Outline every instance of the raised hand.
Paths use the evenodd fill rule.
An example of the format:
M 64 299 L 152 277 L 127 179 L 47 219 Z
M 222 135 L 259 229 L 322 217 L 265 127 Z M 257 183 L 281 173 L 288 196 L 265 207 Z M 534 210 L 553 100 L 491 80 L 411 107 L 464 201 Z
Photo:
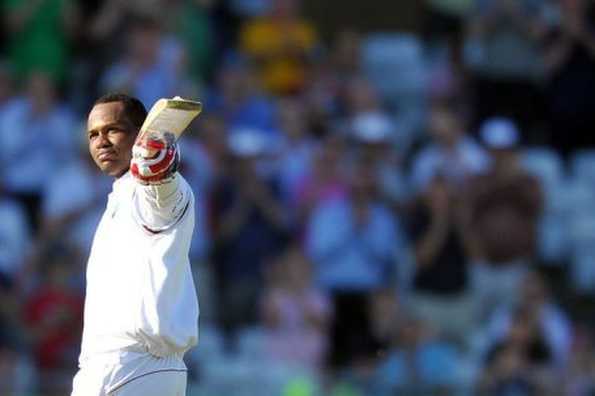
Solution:
M 133 147 L 130 170 L 132 174 L 141 184 L 148 185 L 162 184 L 171 180 L 174 176 L 179 164 L 179 151 L 173 134 L 166 132 L 156 132 L 150 131 L 139 135 Z

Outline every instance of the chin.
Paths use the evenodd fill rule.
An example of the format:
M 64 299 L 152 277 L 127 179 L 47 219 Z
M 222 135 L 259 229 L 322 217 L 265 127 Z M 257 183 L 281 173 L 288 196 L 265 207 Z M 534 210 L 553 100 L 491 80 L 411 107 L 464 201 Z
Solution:
M 107 175 L 111 177 L 119 177 L 126 173 L 128 169 L 121 166 L 118 166 L 114 164 L 100 164 L 99 167 L 102 172 Z

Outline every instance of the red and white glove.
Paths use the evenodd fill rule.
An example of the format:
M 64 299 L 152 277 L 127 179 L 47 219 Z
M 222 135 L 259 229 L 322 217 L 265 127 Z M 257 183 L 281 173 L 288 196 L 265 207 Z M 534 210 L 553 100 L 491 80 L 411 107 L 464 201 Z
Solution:
M 138 137 L 133 147 L 130 170 L 132 174 L 141 184 L 148 185 L 153 185 L 166 183 L 173 178 L 179 163 L 179 152 L 176 144 L 174 135 L 170 133 L 147 132 Z

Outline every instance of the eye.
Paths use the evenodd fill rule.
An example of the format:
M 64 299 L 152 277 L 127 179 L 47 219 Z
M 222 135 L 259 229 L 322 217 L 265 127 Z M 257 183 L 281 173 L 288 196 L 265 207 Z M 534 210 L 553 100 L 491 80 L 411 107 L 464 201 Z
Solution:
M 119 128 L 111 128 L 108 130 L 108 134 L 112 135 L 115 134 L 122 133 L 123 131 Z
M 91 131 L 88 135 L 89 140 L 92 140 L 98 136 L 98 132 L 94 131 L 92 133 Z

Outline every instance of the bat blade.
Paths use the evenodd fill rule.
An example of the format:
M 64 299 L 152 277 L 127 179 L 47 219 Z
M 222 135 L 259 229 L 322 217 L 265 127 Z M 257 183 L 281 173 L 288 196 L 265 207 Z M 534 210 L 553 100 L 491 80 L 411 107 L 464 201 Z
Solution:
M 177 140 L 184 132 L 188 126 L 202 111 L 202 106 L 201 102 L 189 100 L 177 96 L 171 99 L 165 98 L 159 99 L 152 107 L 147 116 L 140 130 L 140 135 L 149 132 L 168 132 L 173 134 Z

